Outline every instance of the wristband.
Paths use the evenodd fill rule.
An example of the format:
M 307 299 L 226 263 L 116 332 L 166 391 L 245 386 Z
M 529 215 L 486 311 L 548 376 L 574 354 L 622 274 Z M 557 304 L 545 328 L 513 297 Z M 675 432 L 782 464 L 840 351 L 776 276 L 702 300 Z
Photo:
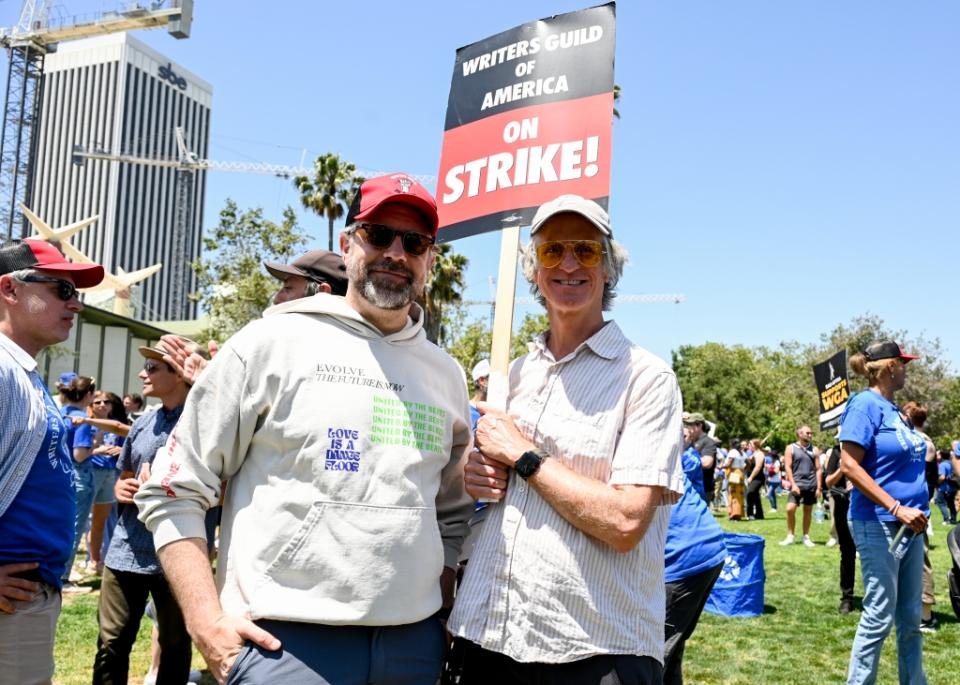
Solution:
M 890 508 L 888 511 L 893 516 L 895 516 L 901 505 L 900 501 L 897 500 Z

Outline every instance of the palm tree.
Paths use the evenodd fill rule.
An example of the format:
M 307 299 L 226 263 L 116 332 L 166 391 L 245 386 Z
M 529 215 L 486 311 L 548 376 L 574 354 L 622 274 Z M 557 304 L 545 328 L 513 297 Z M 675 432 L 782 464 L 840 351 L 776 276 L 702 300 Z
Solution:
M 613 112 L 615 119 L 620 119 L 620 114 L 616 106 L 619 102 L 622 92 L 621 88 L 618 84 L 614 84 L 613 89 L 613 99 L 614 105 Z
M 435 343 L 442 337 L 442 318 L 444 305 L 455 305 L 462 302 L 462 292 L 465 287 L 464 274 L 469 261 L 467 257 L 453 252 L 450 242 L 437 245 L 434 265 L 427 277 L 422 304 L 425 312 L 424 328 L 428 339 Z
M 354 164 L 340 159 L 338 154 L 329 153 L 318 156 L 314 163 L 314 173 L 313 180 L 304 175 L 293 178 L 293 183 L 300 193 L 303 206 L 328 219 L 329 228 L 328 249 L 333 251 L 334 222 L 343 216 L 364 179 L 356 174 L 356 168 Z

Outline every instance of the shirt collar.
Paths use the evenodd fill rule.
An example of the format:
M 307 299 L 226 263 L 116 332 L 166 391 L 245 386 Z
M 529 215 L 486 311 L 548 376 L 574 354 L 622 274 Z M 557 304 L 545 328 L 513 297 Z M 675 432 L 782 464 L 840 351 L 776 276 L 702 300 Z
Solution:
M 167 421 L 174 421 L 178 420 L 184 408 L 184 403 L 168 410 L 162 404 L 156 411 Z
M 0 349 L 4 350 L 20 365 L 29 373 L 35 371 L 37 367 L 36 359 L 29 355 L 25 350 L 4 334 L 0 332 Z
M 601 358 L 612 360 L 629 350 L 630 344 L 614 320 L 608 320 L 601 329 L 584 341 L 569 355 L 564 358 L 571 358 L 577 355 L 582 349 L 586 348 Z M 546 331 L 535 339 L 534 344 L 541 354 L 548 357 L 552 356 L 547 348 L 546 341 L 549 331 Z

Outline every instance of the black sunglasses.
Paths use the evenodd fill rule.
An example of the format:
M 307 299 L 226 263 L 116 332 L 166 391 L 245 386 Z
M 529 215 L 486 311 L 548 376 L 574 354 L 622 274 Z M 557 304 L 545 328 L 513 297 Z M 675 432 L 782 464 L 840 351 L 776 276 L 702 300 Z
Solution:
M 430 247 L 436 243 L 434 237 L 413 231 L 402 231 L 385 225 L 366 223 L 357 223 L 352 232 L 361 232 L 365 242 L 377 249 L 384 250 L 392 245 L 396 237 L 400 237 L 404 251 L 413 256 L 422 256 Z
M 69 281 L 59 278 L 35 275 L 28 275 L 18 279 L 24 282 L 52 284 L 56 285 L 56 293 L 58 298 L 65 302 L 78 297 L 78 291 L 75 285 Z
M 149 375 L 161 369 L 165 369 L 168 371 L 173 372 L 173 369 L 168 364 L 157 361 L 152 360 L 145 362 L 143 368 Z

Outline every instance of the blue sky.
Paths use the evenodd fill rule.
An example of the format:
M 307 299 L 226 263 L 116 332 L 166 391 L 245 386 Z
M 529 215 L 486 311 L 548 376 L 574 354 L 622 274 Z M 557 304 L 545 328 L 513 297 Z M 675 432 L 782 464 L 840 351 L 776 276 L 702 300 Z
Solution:
M 617 4 L 616 82 L 622 86 L 621 119 L 614 128 L 611 210 L 615 233 L 632 254 L 621 293 L 684 293 L 684 304 L 619 304 L 612 314 L 633 340 L 667 359 L 676 346 L 714 340 L 730 344 L 773 345 L 786 338 L 808 342 L 854 316 L 870 312 L 913 335 L 941 338 L 954 369 L 960 369 L 960 327 L 953 270 L 960 222 L 960 4 L 946 2 L 661 0 Z M 214 85 L 211 159 L 298 163 L 330 150 L 366 169 L 436 175 L 455 49 L 530 20 L 587 6 L 578 2 L 527 0 L 472 2 L 237 2 L 197 0 L 192 38 L 178 42 L 162 31 L 140 31 L 135 35 Z M 303 212 L 291 183 L 271 176 L 210 173 L 205 222 L 212 225 L 227 196 L 279 219 L 283 206 L 294 206 L 319 247 L 325 243 L 326 221 Z M 489 298 L 488 277 L 496 275 L 500 238 L 492 234 L 457 241 L 454 248 L 470 257 L 468 298 Z M 0 1 L 0 24 L 14 23 L 20 2 Z M 64 0 L 69 13 L 117 5 Z M 481 318 L 489 310 L 476 306 L 470 313 Z

